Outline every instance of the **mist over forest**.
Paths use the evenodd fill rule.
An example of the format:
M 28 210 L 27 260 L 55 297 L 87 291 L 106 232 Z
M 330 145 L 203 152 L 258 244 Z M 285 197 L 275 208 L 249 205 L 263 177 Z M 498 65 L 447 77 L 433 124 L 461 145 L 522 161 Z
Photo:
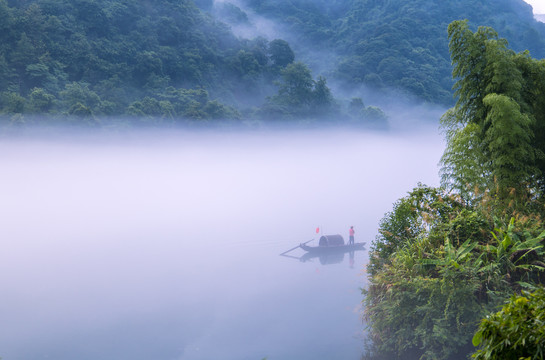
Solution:
M 534 20 L 530 6 L 521 0 L 436 2 L 399 0 L 384 2 L 361 0 L 341 1 L 279 0 L 194 1 L 32 0 L 24 1 L 0 0 L 0 112 L 3 124 L 13 125 L 65 123 L 95 126 L 145 125 L 208 124 L 214 123 L 254 125 L 266 121 L 287 124 L 329 124 L 385 129 L 398 104 L 438 107 L 444 109 L 453 105 L 453 80 L 446 33 L 447 25 L 454 20 L 468 19 L 472 29 L 482 26 L 492 26 L 517 51 L 529 50 L 533 57 L 542 58 L 545 54 L 545 25 Z

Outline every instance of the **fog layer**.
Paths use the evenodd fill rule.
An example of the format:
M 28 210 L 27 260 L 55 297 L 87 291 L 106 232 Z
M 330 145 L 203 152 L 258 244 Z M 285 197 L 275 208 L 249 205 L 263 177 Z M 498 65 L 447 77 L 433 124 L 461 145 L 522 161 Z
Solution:
M 81 137 L 52 141 L 33 139 L 5 140 L 0 145 L 2 179 L 0 211 L 3 258 L 0 275 L 3 298 L 0 307 L 4 325 L 0 331 L 0 355 L 5 360 L 44 357 L 60 359 L 192 359 L 329 358 L 359 358 L 363 328 L 359 314 L 366 255 L 358 252 L 355 264 L 323 265 L 318 261 L 304 263 L 277 255 L 315 236 L 317 226 L 325 233 L 347 235 L 351 224 L 356 230 L 356 241 L 373 241 L 379 221 L 395 201 L 420 182 L 438 185 L 437 166 L 443 144 L 435 129 L 417 134 L 376 134 L 342 131 L 322 131 L 258 133 L 162 133 L 90 139 Z M 299 248 L 290 254 L 301 256 Z

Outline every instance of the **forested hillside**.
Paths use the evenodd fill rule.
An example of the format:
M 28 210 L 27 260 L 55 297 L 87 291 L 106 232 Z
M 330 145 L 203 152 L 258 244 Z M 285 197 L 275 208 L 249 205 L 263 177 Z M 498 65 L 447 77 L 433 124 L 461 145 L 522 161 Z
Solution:
M 354 99 L 345 112 L 338 106 L 323 77 L 314 79 L 308 67 L 297 60 L 294 51 L 285 40 L 257 37 L 249 39 L 236 37 L 226 25 L 200 9 L 190 0 L 175 1 L 159 0 L 140 1 L 124 0 L 48 0 L 12 1 L 0 0 L 0 112 L 9 116 L 10 121 L 27 122 L 35 115 L 47 115 L 48 120 L 68 115 L 94 124 L 97 118 L 121 117 L 149 124 L 172 124 L 184 119 L 203 120 L 223 120 L 266 119 L 283 120 L 328 118 L 360 125 L 385 126 L 385 116 L 379 108 L 364 106 L 362 99 Z
M 530 6 L 520 0 L 468 0 L 446 1 L 414 0 L 390 0 L 386 1 L 368 0 L 335 1 L 313 0 L 240 0 L 240 6 L 249 8 L 261 15 L 274 19 L 283 25 L 287 39 L 305 54 L 303 59 L 311 63 L 317 59 L 316 54 L 335 54 L 322 59 L 329 71 L 326 75 L 330 81 L 338 80 L 345 85 L 356 87 L 362 84 L 376 88 L 396 88 L 421 100 L 434 103 L 449 104 L 453 103 L 451 68 L 446 37 L 448 23 L 453 21 L 467 19 L 474 30 L 479 26 L 490 26 L 509 41 L 510 47 L 516 51 L 529 50 L 535 58 L 545 58 L 545 25 L 534 20 Z
M 289 122 L 328 121 L 384 128 L 387 118 L 380 108 L 368 105 L 362 86 L 385 98 L 392 89 L 415 101 L 444 105 L 453 102 L 451 68 L 445 34 L 448 23 L 453 20 L 468 18 L 470 26 L 491 24 L 517 51 L 529 49 L 533 57 L 542 58 L 545 53 L 545 25 L 534 21 L 529 7 L 520 0 L 449 1 L 405 0 L 376 1 L 366 0 L 239 0 L 235 1 L 189 0 L 73 0 L 0 0 L 0 113 L 24 123 L 34 114 L 56 117 L 68 115 L 94 121 L 100 117 L 125 117 L 148 123 L 174 123 L 182 119 L 207 120 L 283 120 Z M 269 19 L 277 30 L 269 34 L 259 19 Z M 246 32 L 236 32 L 238 25 L 245 25 Z
M 150 1 L 66 0 L 11 1 L 0 0 L 0 69 L 1 108 L 7 113 L 28 112 L 43 113 L 67 110 L 69 114 L 119 115 L 124 114 L 159 116 L 171 113 L 194 118 L 223 117 L 231 118 L 238 116 L 234 109 L 211 100 L 211 96 L 242 97 L 251 99 L 263 90 L 262 80 L 276 70 L 274 60 L 269 66 L 268 42 L 263 40 L 243 41 L 235 38 L 226 26 L 205 15 L 190 1 Z

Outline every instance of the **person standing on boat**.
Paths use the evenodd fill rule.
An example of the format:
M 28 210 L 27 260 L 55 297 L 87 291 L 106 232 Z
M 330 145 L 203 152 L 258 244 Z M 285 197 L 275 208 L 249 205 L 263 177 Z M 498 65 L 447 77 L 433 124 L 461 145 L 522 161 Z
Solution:
M 354 244 L 354 236 L 355 232 L 353 228 L 353 226 L 351 226 L 349 230 L 349 243 L 350 245 Z

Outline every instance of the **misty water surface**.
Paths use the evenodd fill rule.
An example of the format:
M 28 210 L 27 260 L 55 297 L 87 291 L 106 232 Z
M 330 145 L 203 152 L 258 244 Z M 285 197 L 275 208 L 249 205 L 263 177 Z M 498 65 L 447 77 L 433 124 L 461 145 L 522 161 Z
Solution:
M 370 243 L 376 234 L 379 221 L 395 202 L 420 182 L 438 185 L 437 165 L 444 145 L 435 127 L 416 133 L 371 133 L 337 130 L 284 132 L 158 132 L 148 135 L 137 133 L 114 136 L 67 136 L 50 141 L 38 137 L 1 140 L 0 147 L 0 208 L 2 252 L 0 283 L 2 289 L 0 351 L 1 359 L 186 359 L 359 359 L 363 347 L 364 327 L 361 320 L 360 288 L 365 286 L 364 268 L 368 252 L 356 252 L 352 265 L 348 258 L 324 266 L 317 258 L 304 263 L 278 254 L 314 237 L 317 225 L 327 234 L 341 233 L 346 239 L 350 224 L 356 229 L 356 240 Z M 289 254 L 302 256 L 299 248 Z

